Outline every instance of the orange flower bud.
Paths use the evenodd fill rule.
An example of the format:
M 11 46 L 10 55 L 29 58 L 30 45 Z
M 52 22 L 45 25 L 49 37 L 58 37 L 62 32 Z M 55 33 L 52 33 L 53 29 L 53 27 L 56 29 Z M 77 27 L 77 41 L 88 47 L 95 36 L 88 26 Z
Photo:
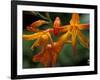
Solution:
M 58 35 L 59 32 L 60 22 L 61 24 L 60 19 L 61 18 L 57 17 L 56 18 L 54 22 L 54 26 L 53 24 L 54 28 L 54 34 L 55 36 Z

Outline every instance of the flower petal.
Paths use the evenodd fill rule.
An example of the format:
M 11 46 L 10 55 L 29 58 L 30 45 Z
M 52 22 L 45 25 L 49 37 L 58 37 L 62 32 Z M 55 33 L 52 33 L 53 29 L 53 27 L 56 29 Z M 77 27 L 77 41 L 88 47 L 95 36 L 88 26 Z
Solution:
M 38 20 L 34 22 L 30 25 L 33 29 L 34 28 L 38 27 L 44 24 L 47 24 L 48 22 L 44 20 Z
M 53 40 L 50 33 L 49 32 L 47 33 L 49 40 L 50 38 L 50 42 L 53 48 L 53 45 L 54 47 Z
M 75 26 L 75 25 L 79 24 L 79 14 L 77 13 L 73 13 L 72 16 L 72 20 L 71 18 L 70 24 Z
M 34 47 L 42 46 L 47 45 L 49 39 L 48 35 L 44 34 L 40 36 L 34 43 L 31 48 L 33 51 L 34 49 Z
M 23 35 L 23 39 L 27 40 L 31 40 L 39 38 L 43 33 L 44 32 L 37 32 L 39 33 L 35 33 L 30 35 Z
M 38 31 L 40 30 L 36 28 L 44 24 L 48 24 L 48 22 L 44 20 L 38 20 L 34 22 L 29 26 L 27 26 L 27 30 L 34 32 Z
M 39 32 L 40 30 L 36 28 L 32 28 L 31 26 L 27 26 L 27 30 L 31 32 Z
M 63 45 L 65 41 L 68 41 L 70 34 L 69 30 L 68 32 L 67 32 L 60 37 L 57 42 L 57 44 L 62 45 Z
M 79 40 L 80 40 L 80 42 L 84 47 L 89 48 L 89 41 L 87 37 L 85 37 L 85 35 L 80 32 L 82 31 L 78 30 L 77 32 Z
M 35 62 L 39 62 L 45 66 L 46 67 L 51 66 L 49 65 L 50 61 L 50 55 L 48 51 L 46 49 L 43 53 L 39 53 L 34 56 L 33 55 L 32 61 Z
M 78 27 L 80 30 L 84 30 L 89 29 L 89 24 L 79 24 Z
M 52 58 L 51 65 L 54 66 L 55 66 L 56 62 L 57 62 L 58 56 L 59 54 L 53 52 L 52 54 Z M 60 52 L 59 51 L 59 53 L 60 53 Z
M 31 47 L 31 48 L 33 51 L 35 46 L 36 47 L 40 45 L 40 38 L 36 40 Z
M 54 42 L 54 46 L 53 46 L 50 44 L 49 43 L 47 47 L 48 47 L 49 54 L 50 52 L 51 58 L 50 65 L 53 66 L 55 66 L 56 63 L 60 52 L 62 48 L 62 46 L 61 46 L 56 42 Z
M 59 31 L 63 32 L 67 32 L 70 28 L 72 26 L 68 25 L 65 25 L 61 27 L 63 28 Z
M 72 30 L 72 47 L 74 55 L 76 55 L 77 51 L 76 53 L 76 42 L 77 38 L 76 40 L 77 36 L 77 30 Z

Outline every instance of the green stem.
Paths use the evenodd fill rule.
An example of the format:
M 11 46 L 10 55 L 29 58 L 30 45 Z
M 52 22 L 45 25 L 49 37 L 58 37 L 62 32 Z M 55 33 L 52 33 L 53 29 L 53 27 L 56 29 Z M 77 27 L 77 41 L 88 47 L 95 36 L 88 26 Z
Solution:
M 46 17 L 48 18 L 51 23 L 52 23 L 52 21 L 48 12 L 45 12 Z
M 33 15 L 41 17 L 43 19 L 48 20 L 48 18 L 46 18 L 46 17 L 42 15 L 38 12 L 31 11 L 31 12 Z
M 46 20 L 48 20 L 48 18 L 42 15 L 38 12 L 37 11 L 37 15 L 38 15 L 42 18 Z

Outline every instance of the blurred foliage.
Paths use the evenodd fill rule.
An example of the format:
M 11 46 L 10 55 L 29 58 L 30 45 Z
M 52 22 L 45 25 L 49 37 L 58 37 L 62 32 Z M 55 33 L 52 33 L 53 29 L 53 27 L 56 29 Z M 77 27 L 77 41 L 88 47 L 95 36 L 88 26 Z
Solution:
M 83 47 L 79 42 L 80 41 L 77 41 L 78 45 L 77 43 L 77 55 L 75 56 L 73 56 L 72 49 L 72 45 L 70 44 L 65 45 L 67 44 L 65 44 L 61 52 L 60 53 L 59 57 L 57 61 L 56 67 L 71 66 L 80 66 L 89 65 L 89 49 Z M 69 24 L 69 22 L 71 18 L 71 13 L 63 13 L 49 12 L 49 16 L 50 17 L 46 16 L 45 15 L 46 12 L 39 12 L 27 11 L 23 11 L 23 34 L 31 34 L 34 32 L 30 32 L 26 30 L 26 26 L 30 25 L 33 22 L 37 20 L 42 19 L 46 20 L 50 22 L 50 24 L 41 26 L 38 28 L 42 30 L 50 28 L 52 28 L 53 23 L 52 23 L 57 16 L 59 16 L 61 20 L 61 25 Z M 41 63 L 37 62 L 32 62 L 32 57 L 37 54 L 40 50 L 40 48 L 35 48 L 32 52 L 31 47 L 34 42 L 34 40 L 31 41 L 23 40 L 23 68 L 40 68 L 44 66 Z M 89 14 L 80 14 L 80 23 L 89 23 Z M 89 36 L 89 30 L 86 30 L 82 32 L 85 34 L 88 38 Z M 59 34 L 56 38 L 53 34 L 52 37 L 55 42 L 59 37 L 62 34 Z M 41 15 L 45 16 L 43 17 L 39 16 Z M 51 19 L 48 19 L 49 18 Z

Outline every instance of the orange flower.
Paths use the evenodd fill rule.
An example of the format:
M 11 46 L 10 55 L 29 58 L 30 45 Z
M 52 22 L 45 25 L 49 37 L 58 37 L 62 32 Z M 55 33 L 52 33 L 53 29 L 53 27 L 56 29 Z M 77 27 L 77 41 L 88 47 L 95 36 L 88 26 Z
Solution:
M 60 52 L 63 47 L 64 43 L 64 42 L 66 39 L 66 37 L 67 39 L 69 35 L 68 34 L 67 32 L 66 34 L 62 35 L 58 40 L 57 42 L 53 42 L 53 47 L 52 44 L 49 44 L 43 47 L 40 53 L 39 53 L 34 56 L 33 55 L 32 61 L 35 62 L 39 62 L 45 66 L 46 67 L 55 66 L 56 63 Z
M 74 14 L 73 12 L 72 17 L 70 21 L 70 25 L 68 25 L 62 26 L 65 28 L 61 30 L 63 31 L 61 32 L 67 32 L 71 33 L 71 39 L 72 43 L 73 53 L 76 54 L 76 42 L 77 44 L 76 40 L 77 42 L 77 36 L 80 42 L 84 47 L 89 48 L 89 41 L 87 37 L 85 37 L 85 35 L 80 31 L 83 30 L 88 29 L 89 28 L 89 24 L 80 24 L 79 18 L 79 14 L 75 13 Z
M 39 62 L 45 66 L 46 67 L 54 66 L 56 64 L 57 56 L 58 58 L 58 53 L 56 49 L 61 46 L 58 46 L 55 42 L 53 48 L 51 44 L 46 45 L 44 48 L 43 47 L 40 53 L 37 53 L 34 57 L 33 55 L 32 61 L 35 62 Z
M 48 24 L 48 22 L 44 20 L 38 20 L 34 22 L 29 26 L 27 26 L 27 30 L 32 32 L 36 32 L 39 31 L 38 27 L 44 25 L 44 24 Z

